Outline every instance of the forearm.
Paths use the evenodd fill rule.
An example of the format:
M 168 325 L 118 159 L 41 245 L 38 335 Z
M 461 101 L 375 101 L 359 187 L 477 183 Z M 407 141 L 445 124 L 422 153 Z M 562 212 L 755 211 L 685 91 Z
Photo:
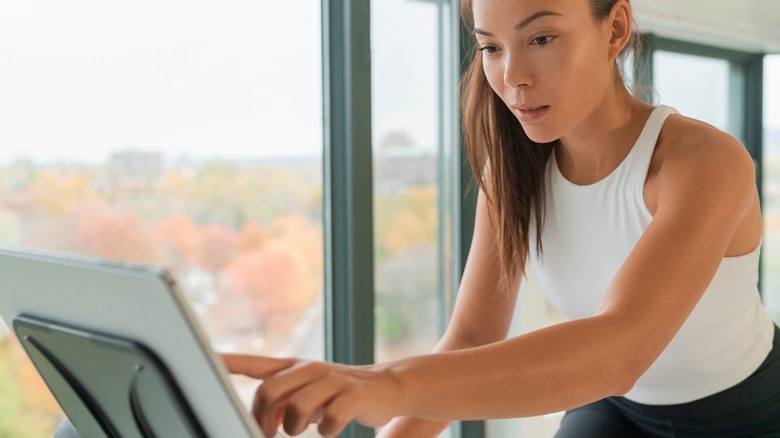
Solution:
M 410 417 L 398 417 L 382 429 L 377 438 L 403 438 L 411 436 L 418 437 L 436 437 L 449 426 L 450 421 L 442 421 Z M 464 339 L 450 334 L 444 336 L 434 349 L 434 353 L 441 352 L 454 351 L 476 347 L 472 343 Z
M 533 332 L 508 340 L 466 350 L 438 353 L 401 360 L 388 365 L 388 369 L 397 376 L 404 391 L 400 405 L 405 409 L 404 415 L 440 420 L 523 417 L 564 410 L 629 390 L 637 364 L 624 362 L 631 356 L 625 353 L 635 341 L 617 332 L 620 326 L 598 317 L 564 323 Z

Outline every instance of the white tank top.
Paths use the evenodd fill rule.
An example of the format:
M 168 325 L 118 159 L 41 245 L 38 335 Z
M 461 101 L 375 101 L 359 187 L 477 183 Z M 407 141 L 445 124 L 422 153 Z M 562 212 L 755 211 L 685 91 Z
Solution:
M 536 250 L 535 228 L 530 229 L 530 259 L 541 290 L 551 304 L 562 314 L 571 319 L 594 316 L 609 284 L 653 218 L 646 206 L 643 197 L 644 185 L 651 158 L 662 126 L 668 115 L 677 112 L 668 106 L 659 106 L 653 111 L 635 144 L 621 164 L 607 177 L 596 183 L 584 186 L 574 184 L 561 175 L 554 152 L 550 156 L 546 169 L 546 209 L 542 237 L 543 250 L 541 258 Z M 724 258 L 704 295 L 672 341 L 625 397 L 635 402 L 654 405 L 685 403 L 711 395 L 739 383 L 759 367 L 771 349 L 774 331 L 772 320 L 761 304 L 757 288 L 759 252 L 757 248 L 749 254 Z

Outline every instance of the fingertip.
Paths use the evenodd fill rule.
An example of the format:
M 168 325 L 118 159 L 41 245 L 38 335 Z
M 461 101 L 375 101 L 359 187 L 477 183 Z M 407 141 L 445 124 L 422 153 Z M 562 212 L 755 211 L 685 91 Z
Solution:
M 326 413 L 323 417 L 318 426 L 318 432 L 324 437 L 337 437 L 345 427 L 346 427 L 350 420 L 346 418 L 331 414 Z
M 238 372 L 237 367 L 237 362 L 240 360 L 239 355 L 231 353 L 219 353 L 218 356 L 221 362 L 229 372 L 234 373 Z

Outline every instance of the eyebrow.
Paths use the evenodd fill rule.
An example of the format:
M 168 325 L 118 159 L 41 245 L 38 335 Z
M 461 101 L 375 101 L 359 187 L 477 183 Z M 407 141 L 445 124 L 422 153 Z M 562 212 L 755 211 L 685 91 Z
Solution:
M 557 12 L 551 11 L 540 11 L 533 14 L 516 24 L 513 28 L 517 31 L 521 30 L 530 25 L 534 21 L 543 17 L 548 16 L 562 16 L 562 14 Z M 482 30 L 478 28 L 474 28 L 472 33 L 478 34 L 482 34 L 491 37 L 495 36 L 489 32 Z

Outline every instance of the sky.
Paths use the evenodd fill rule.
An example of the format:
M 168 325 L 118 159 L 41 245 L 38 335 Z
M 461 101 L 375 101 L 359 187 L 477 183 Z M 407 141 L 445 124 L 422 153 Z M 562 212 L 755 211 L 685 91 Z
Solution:
M 128 2 L 107 2 L 99 0 L 43 1 L 29 2 L 1 2 L 0 9 L 0 85 L 0 154 L 6 159 L 14 154 L 39 159 L 105 160 L 112 150 L 136 149 L 163 152 L 169 156 L 189 155 L 194 158 L 275 155 L 317 155 L 321 144 L 322 128 L 319 0 L 300 0 L 295 2 L 147 0 Z
M 187 156 L 194 159 L 318 156 L 321 152 L 322 133 L 320 0 L 277 1 L 227 0 L 217 2 L 201 0 L 138 0 L 131 2 L 107 2 L 99 0 L 39 0 L 0 2 L 0 164 L 24 157 L 38 161 L 104 162 L 112 151 L 128 150 L 159 151 L 169 158 Z M 375 144 L 394 131 L 403 131 L 419 149 L 433 149 L 436 141 L 435 117 L 436 105 L 436 12 L 433 3 L 410 0 L 372 1 L 373 127 Z M 766 124 L 780 130 L 780 79 L 767 82 Z M 780 56 L 767 60 L 767 78 L 780 78 Z M 708 112 L 707 104 L 690 110 Z
M 106 2 L 99 0 L 41 0 L 33 2 L 0 2 L 0 163 L 24 157 L 39 161 L 105 161 L 112 151 L 127 150 L 160 151 L 170 158 L 239 158 L 317 156 L 322 152 L 321 28 L 319 0 L 277 1 L 227 0 L 218 2 L 198 0 L 142 0 L 131 2 Z M 374 58 L 374 130 L 377 141 L 392 131 L 405 131 L 420 147 L 434 148 L 436 128 L 428 121 L 435 115 L 436 22 L 435 5 L 407 0 L 383 0 L 374 7 L 375 25 L 372 33 Z

